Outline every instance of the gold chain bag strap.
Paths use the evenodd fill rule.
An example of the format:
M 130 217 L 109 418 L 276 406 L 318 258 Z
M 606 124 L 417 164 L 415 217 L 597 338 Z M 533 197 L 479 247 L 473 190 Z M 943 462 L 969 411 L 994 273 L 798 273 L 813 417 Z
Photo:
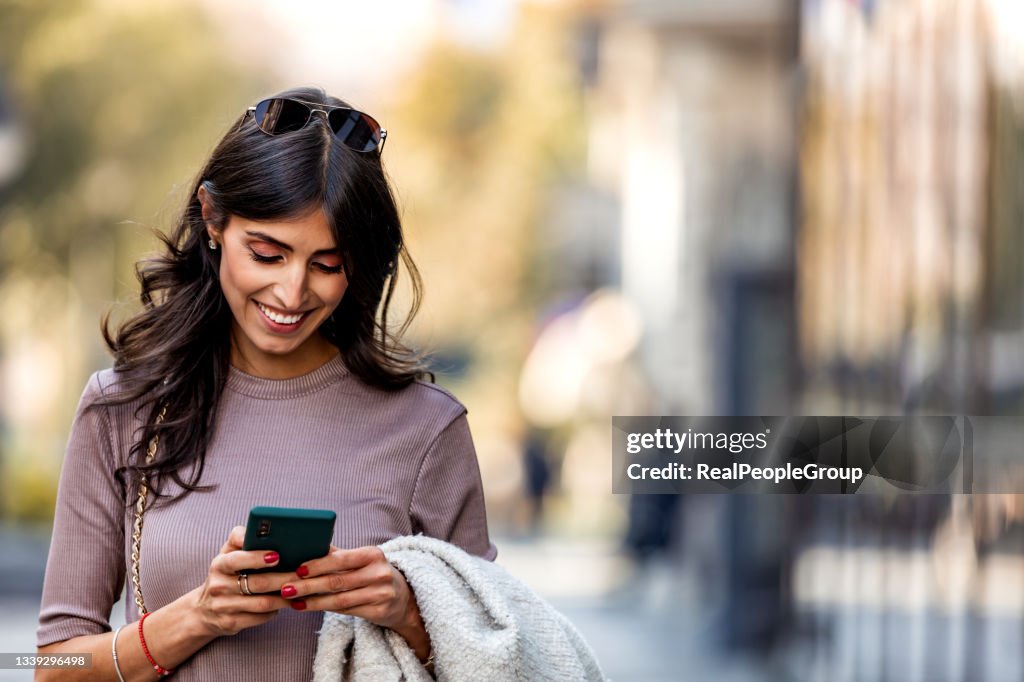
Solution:
M 140 568 L 140 556 L 143 519 L 148 493 L 148 480 L 144 472 L 141 476 L 135 514 L 131 551 L 131 579 L 133 587 L 135 603 L 140 616 L 147 613 L 141 589 Z M 154 435 L 149 444 L 145 460 L 146 465 L 150 464 L 155 457 L 159 442 L 159 435 Z M 164 419 L 166 412 L 166 405 L 158 415 L 155 424 L 159 425 Z

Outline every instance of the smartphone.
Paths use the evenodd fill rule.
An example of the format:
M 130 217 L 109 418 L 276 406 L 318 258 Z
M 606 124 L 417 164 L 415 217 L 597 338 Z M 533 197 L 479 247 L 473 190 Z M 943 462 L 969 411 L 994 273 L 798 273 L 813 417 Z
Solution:
M 250 509 L 243 546 L 244 550 L 256 550 L 277 551 L 281 557 L 279 563 L 271 567 L 242 571 L 246 573 L 285 572 L 295 571 L 302 563 L 327 555 L 330 547 L 336 516 L 335 512 L 329 510 L 260 506 Z

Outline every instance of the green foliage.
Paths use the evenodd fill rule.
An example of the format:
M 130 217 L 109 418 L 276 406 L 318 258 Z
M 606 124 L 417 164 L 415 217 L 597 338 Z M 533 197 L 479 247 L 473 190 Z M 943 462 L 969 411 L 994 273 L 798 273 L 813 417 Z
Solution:
M 404 207 L 411 251 L 424 277 L 427 303 L 411 331 L 423 344 L 465 361 L 465 371 L 452 386 L 471 409 L 474 430 L 491 438 L 477 444 L 481 459 L 497 461 L 513 450 L 493 443 L 515 442 L 522 427 L 517 399 L 518 372 L 532 339 L 543 293 L 531 284 L 537 270 L 536 235 L 547 228 L 555 192 L 581 168 L 584 145 L 581 91 L 573 57 L 573 18 L 567 9 L 545 4 L 521 3 L 517 22 L 504 45 L 487 52 L 442 42 L 430 49 L 398 90 L 399 100 L 388 122 L 394 134 L 389 140 L 385 160 L 397 181 L 398 194 Z
M 437 326 L 435 339 L 456 345 L 471 344 L 486 354 L 498 343 L 504 347 L 495 362 L 516 366 L 528 331 L 517 324 L 517 318 L 530 319 L 538 302 L 524 295 L 531 267 L 533 232 L 542 228 L 553 190 L 579 167 L 583 149 L 581 95 L 570 54 L 571 36 L 568 18 L 555 9 L 524 6 L 508 43 L 491 54 L 441 42 L 428 52 L 402 88 L 395 114 L 394 159 L 401 198 L 410 209 L 407 224 L 414 255 L 421 263 Z M 493 325 L 497 340 L 486 335 Z
M 17 523 L 51 522 L 56 501 L 56 489 L 54 472 L 41 466 L 21 466 L 15 467 L 7 466 L 4 471 L 4 476 L 0 480 L 3 504 L 0 508 L 0 516 Z
M 227 65 L 213 28 L 191 3 L 140 5 L 79 0 L 56 3 L 3 0 L 0 4 L 0 73 L 14 102 L 16 117 L 27 138 L 28 150 L 23 171 L 0 193 L 0 239 L 7 239 L 7 216 L 24 215 L 32 229 L 16 237 L 18 249 L 0 249 L 0 265 L 5 273 L 13 269 L 37 269 L 36 260 L 43 253 L 57 257 L 50 265 L 64 271 L 73 257 L 72 248 L 87 248 L 93 239 L 107 248 L 120 237 L 114 225 L 125 219 L 151 215 L 171 187 L 186 180 L 220 132 L 226 127 L 253 90 L 253 81 Z

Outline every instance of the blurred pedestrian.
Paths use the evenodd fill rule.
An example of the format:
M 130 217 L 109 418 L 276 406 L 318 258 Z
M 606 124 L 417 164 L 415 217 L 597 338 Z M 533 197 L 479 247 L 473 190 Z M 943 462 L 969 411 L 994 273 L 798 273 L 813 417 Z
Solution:
M 551 467 L 549 460 L 547 442 L 542 432 L 538 430 L 531 430 L 527 438 L 523 451 L 523 459 L 525 491 L 529 506 L 529 517 L 528 521 L 530 533 L 536 533 L 539 529 L 543 515 L 544 501 L 551 481 Z

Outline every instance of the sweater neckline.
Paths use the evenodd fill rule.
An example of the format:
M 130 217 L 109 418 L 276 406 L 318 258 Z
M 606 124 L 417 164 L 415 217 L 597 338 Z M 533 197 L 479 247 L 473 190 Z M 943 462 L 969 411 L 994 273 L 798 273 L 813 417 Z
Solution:
M 306 374 L 288 379 L 269 379 L 248 374 L 233 366 L 230 367 L 226 385 L 226 389 L 254 398 L 268 400 L 280 400 L 298 397 L 320 391 L 347 376 L 348 371 L 339 353 L 321 366 Z

